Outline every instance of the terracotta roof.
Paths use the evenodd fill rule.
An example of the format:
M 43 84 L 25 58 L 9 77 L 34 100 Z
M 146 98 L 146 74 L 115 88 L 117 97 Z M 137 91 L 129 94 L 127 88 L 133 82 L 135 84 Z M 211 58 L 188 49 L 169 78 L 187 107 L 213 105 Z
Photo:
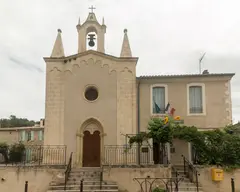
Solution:
M 181 74 L 165 75 L 148 75 L 150 76 L 146 75 L 137 77 L 137 79 L 151 79 L 166 78 L 177 78 L 192 77 L 212 77 L 227 76 L 233 77 L 236 74 L 234 73 L 212 73 L 210 74 Z

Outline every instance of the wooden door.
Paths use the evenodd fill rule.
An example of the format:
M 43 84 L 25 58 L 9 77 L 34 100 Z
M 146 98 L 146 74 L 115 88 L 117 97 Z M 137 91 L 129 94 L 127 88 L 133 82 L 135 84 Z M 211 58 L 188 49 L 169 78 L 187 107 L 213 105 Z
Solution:
M 83 142 L 83 167 L 100 167 L 100 133 L 99 131 L 95 131 L 92 135 L 89 131 L 85 131 L 84 133 Z

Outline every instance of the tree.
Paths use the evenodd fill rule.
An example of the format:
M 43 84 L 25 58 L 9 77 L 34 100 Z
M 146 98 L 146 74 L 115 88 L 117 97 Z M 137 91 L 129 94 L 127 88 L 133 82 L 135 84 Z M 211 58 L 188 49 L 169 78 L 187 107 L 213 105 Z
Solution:
M 27 118 L 18 118 L 14 115 L 11 115 L 7 120 L 6 118 L 0 119 L 0 127 L 2 128 L 17 127 L 34 126 L 36 122 L 32 120 L 28 120 Z
M 231 134 L 239 135 L 240 137 L 240 122 L 237 123 L 232 125 L 230 125 L 226 126 L 224 130 L 228 133 Z
M 152 139 L 153 143 L 153 157 L 155 164 L 159 164 L 163 163 L 163 159 L 165 152 L 165 147 L 166 143 L 171 143 L 173 137 L 172 130 L 175 125 L 174 120 L 167 116 L 164 119 L 160 118 L 151 118 L 148 124 L 148 129 L 147 133 L 141 133 L 134 136 L 130 137 L 129 141 L 130 147 L 133 143 L 137 143 L 141 145 L 145 141 L 149 141 L 147 140 Z

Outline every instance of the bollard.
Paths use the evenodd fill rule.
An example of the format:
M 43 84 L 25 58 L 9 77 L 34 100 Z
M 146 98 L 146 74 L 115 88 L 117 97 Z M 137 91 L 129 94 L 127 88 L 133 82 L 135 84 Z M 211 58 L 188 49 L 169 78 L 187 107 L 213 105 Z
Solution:
M 28 181 L 26 181 L 25 184 L 25 188 L 24 192 L 28 192 Z
M 231 178 L 231 184 L 232 192 L 235 192 L 235 185 L 234 178 Z
M 80 183 L 80 192 L 83 192 L 83 178 Z

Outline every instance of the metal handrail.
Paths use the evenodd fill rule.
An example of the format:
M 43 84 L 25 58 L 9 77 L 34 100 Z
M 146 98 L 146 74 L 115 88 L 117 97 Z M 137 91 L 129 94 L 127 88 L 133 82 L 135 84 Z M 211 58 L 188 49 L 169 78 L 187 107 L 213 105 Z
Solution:
M 104 166 L 102 164 L 100 175 L 100 191 L 102 189 L 103 175 Z
M 173 166 L 172 167 L 173 171 L 175 174 L 176 181 L 175 184 L 175 190 L 178 191 L 178 181 L 177 183 L 178 179 L 179 173 L 177 169 Z M 172 178 L 174 178 L 173 175 Z
M 70 172 L 71 172 L 72 166 L 72 158 L 73 152 L 71 152 L 69 160 L 65 173 L 65 184 L 64 189 L 66 192 L 66 187 Z
M 175 174 L 175 183 L 174 181 L 175 185 L 175 190 L 178 191 L 178 176 L 180 175 L 178 171 L 174 166 L 175 165 L 173 165 L 172 164 L 170 160 L 167 160 L 167 163 L 171 165 L 172 165 L 171 168 L 172 168 L 172 169 Z M 174 178 L 173 174 L 172 177 L 173 178 Z
M 80 182 L 80 192 L 83 192 L 83 183 L 84 179 L 81 179 Z
M 198 176 L 200 176 L 200 174 L 191 162 L 183 155 L 182 154 L 184 165 L 184 173 L 186 176 L 187 172 L 186 167 L 188 167 L 188 174 L 187 176 L 189 177 L 190 181 L 194 183 L 193 175 L 194 173 L 196 178 L 196 179 L 195 183 L 196 181 L 197 192 L 199 192 L 199 189 Z M 191 176 L 191 177 L 190 179 L 189 168 L 191 169 L 193 174 Z

